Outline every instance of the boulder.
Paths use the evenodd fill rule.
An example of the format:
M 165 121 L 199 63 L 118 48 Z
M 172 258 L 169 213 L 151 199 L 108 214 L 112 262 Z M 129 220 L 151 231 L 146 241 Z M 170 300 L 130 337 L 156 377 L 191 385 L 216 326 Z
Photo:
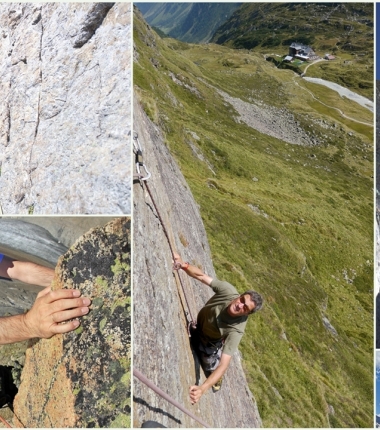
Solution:
M 58 260 L 79 237 L 93 227 L 103 225 L 113 218 L 107 217 L 31 217 L 9 218 L 2 217 L 0 221 L 0 252 L 17 260 L 29 261 L 49 267 L 54 268 Z M 43 287 L 23 283 L 18 281 L 0 278 L 0 316 L 10 315 L 22 313 L 31 307 L 37 294 Z M 1 355 L 0 351 L 0 364 L 2 364 Z
M 27 351 L 26 360 L 21 379 L 21 385 L 14 402 L 14 425 L 28 427 L 130 427 L 130 301 L 131 297 L 130 282 L 130 221 L 127 217 L 114 220 L 102 227 L 92 229 L 77 241 L 60 259 L 55 272 L 54 289 L 63 288 L 79 288 L 83 295 L 92 299 L 91 312 L 82 318 L 80 326 L 76 331 L 36 341 Z

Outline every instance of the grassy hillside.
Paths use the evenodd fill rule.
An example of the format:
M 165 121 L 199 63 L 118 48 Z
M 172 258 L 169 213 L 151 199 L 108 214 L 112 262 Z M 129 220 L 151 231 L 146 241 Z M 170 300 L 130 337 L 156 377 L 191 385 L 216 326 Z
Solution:
M 266 305 L 263 311 L 251 318 L 241 348 L 249 386 L 257 401 L 265 427 L 371 427 L 373 422 L 373 226 L 373 128 L 343 117 L 331 107 L 339 107 L 350 117 L 365 123 L 373 121 L 370 111 L 337 96 L 335 92 L 295 77 L 293 72 L 276 68 L 259 54 L 212 44 L 204 46 L 190 45 L 171 39 L 162 39 L 150 31 L 137 13 L 134 22 L 134 38 L 137 50 L 134 72 L 135 91 L 148 116 L 162 129 L 169 149 L 176 159 L 199 205 L 208 236 L 218 277 L 235 284 L 239 291 L 255 289 L 265 296 Z M 283 112 L 283 129 L 287 130 L 287 121 L 318 143 L 309 146 L 295 145 L 260 132 L 244 123 L 220 90 L 242 101 L 260 106 L 263 112 Z M 336 331 L 326 328 L 328 320 Z
M 145 19 L 149 24 L 158 28 L 170 36 L 181 41 L 199 43 L 208 41 L 218 27 L 230 17 L 234 10 L 238 8 L 241 3 L 135 3 L 143 14 Z
M 291 43 L 296 41 L 313 46 L 317 54 L 323 57 L 326 52 L 338 56 L 338 60 L 313 66 L 310 70 L 308 75 L 323 78 L 338 83 L 373 99 L 373 45 L 374 41 L 373 16 L 373 4 L 369 3 L 245 3 L 218 29 L 210 41 L 239 49 L 253 49 L 258 52 L 269 54 L 273 53 L 284 55 L 288 53 L 288 48 Z

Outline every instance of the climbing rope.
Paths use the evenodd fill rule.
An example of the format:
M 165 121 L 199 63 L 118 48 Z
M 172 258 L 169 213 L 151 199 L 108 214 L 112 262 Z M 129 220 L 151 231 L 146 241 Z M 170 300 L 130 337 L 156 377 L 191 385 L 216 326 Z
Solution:
M 177 272 L 178 279 L 182 289 L 182 295 L 179 293 L 183 309 L 185 314 L 188 321 L 187 327 L 187 331 L 190 338 L 190 328 L 196 328 L 196 323 L 191 313 L 188 299 L 185 290 L 182 279 L 180 275 L 179 270 L 181 267 L 179 263 L 175 263 L 175 259 L 174 250 L 170 240 L 169 235 L 165 226 L 162 218 L 155 201 L 147 181 L 151 176 L 150 172 L 147 169 L 143 161 L 143 155 L 141 146 L 139 141 L 137 132 L 133 133 L 134 146 L 134 150 L 136 157 L 136 161 L 137 179 L 139 179 L 141 185 L 145 187 L 149 195 L 156 212 L 158 218 L 162 227 L 163 231 L 168 243 L 173 261 L 173 271 Z M 141 174 L 140 167 L 143 167 L 147 174 L 145 177 Z M 182 297 L 183 294 L 184 300 Z
M 136 377 L 142 382 L 166 400 L 168 401 L 183 412 L 207 428 L 210 428 L 210 426 L 191 412 L 176 401 L 155 385 L 142 374 L 141 372 L 134 368 L 133 371 L 134 376 Z
M 0 417 L 0 421 L 8 428 L 12 428 L 12 427 L 1 415 Z

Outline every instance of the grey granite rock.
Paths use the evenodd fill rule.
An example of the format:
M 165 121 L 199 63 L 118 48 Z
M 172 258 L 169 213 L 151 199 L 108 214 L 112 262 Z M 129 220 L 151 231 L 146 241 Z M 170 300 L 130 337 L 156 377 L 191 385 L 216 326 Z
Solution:
M 92 3 L 0 3 L 0 146 L 0 204 L 4 214 L 54 214 L 58 213 L 77 214 L 130 213 L 130 182 L 131 70 L 131 3 Z
M 191 406 L 188 391 L 190 386 L 205 379 L 192 353 L 186 326 L 186 319 L 175 279 L 172 272 L 171 252 L 151 200 L 146 190 L 138 182 L 134 187 L 134 282 L 133 293 L 134 315 L 134 367 L 168 395 L 198 416 L 213 428 L 260 427 L 261 421 L 255 400 L 247 385 L 239 353 L 235 354 L 225 376 L 222 389 L 214 394 L 210 389 L 195 406 Z M 183 259 L 201 267 L 210 277 L 215 277 L 207 238 L 197 205 L 183 176 L 164 143 L 160 130 L 150 121 L 136 100 L 134 107 L 134 128 L 137 133 L 144 152 L 144 161 L 152 174 L 149 185 L 173 245 Z M 134 382 L 134 428 L 140 427 L 143 422 L 151 420 L 168 427 L 200 427 L 198 423 L 161 398 L 135 377 Z M 198 312 L 212 294 L 210 288 L 182 274 L 192 315 L 195 319 Z

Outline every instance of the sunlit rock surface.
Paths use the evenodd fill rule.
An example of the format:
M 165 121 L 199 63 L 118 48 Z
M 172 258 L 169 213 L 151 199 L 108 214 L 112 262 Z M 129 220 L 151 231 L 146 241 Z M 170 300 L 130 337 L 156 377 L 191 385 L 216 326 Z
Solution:
M 120 218 L 108 223 L 105 227 L 89 230 L 59 261 L 55 274 L 54 288 L 79 288 L 83 295 L 92 299 L 91 313 L 83 318 L 81 326 L 74 332 L 37 341 L 27 351 L 25 366 L 22 375 L 20 388 L 14 403 L 15 415 L 15 425 L 22 425 L 26 427 L 129 427 L 130 423 L 130 256 L 131 249 L 130 234 L 130 219 Z
M 4 214 L 130 214 L 130 157 L 131 73 L 130 69 L 131 19 L 131 3 L 4 3 L 0 3 L 0 152 L 0 205 Z
M 134 187 L 134 293 L 133 297 L 134 311 L 134 369 L 138 370 L 157 386 L 213 428 L 260 427 L 261 421 L 255 401 L 248 387 L 242 366 L 240 354 L 235 354 L 227 371 L 221 391 L 213 394 L 210 389 L 195 406 L 191 406 L 188 392 L 190 386 L 206 378 L 194 359 L 187 332 L 185 316 L 176 282 L 172 272 L 171 252 L 151 200 L 144 188 L 138 182 Z M 148 182 L 173 246 L 185 260 L 200 267 L 209 275 L 215 277 L 206 235 L 197 205 L 178 167 L 165 145 L 160 131 L 146 116 L 139 104 L 134 102 L 134 128 L 137 132 L 144 152 L 144 161 L 153 175 Z M 173 428 L 201 427 L 200 424 L 173 406 L 134 377 L 134 418 L 133 427 L 140 428 L 143 422 L 151 420 Z M 181 272 L 193 318 L 213 293 L 210 288 L 194 280 L 190 280 Z

